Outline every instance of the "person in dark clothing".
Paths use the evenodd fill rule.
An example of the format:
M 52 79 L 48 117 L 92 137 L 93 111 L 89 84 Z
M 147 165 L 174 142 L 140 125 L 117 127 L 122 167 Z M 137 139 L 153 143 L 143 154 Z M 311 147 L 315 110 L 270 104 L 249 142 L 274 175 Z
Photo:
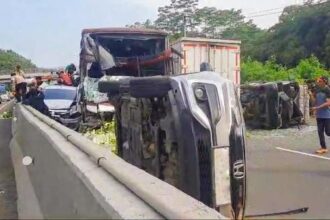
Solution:
M 39 76 L 35 77 L 35 79 L 37 84 L 37 88 L 38 87 L 43 83 L 42 78 L 41 76 Z
M 73 74 L 76 70 L 76 66 L 72 63 L 68 65 L 65 69 L 65 71 L 71 75 L 73 75 Z
M 37 85 L 33 84 L 30 88 L 29 92 L 26 94 L 25 99 L 22 104 L 29 105 L 45 115 L 50 116 L 49 110 L 47 106 L 44 102 L 44 100 L 45 96 L 44 96 L 43 92 L 38 89 Z
M 325 141 L 325 137 L 324 133 L 328 136 L 330 136 L 330 88 L 326 85 L 328 85 L 328 79 L 325 77 L 320 77 L 317 81 L 318 86 L 316 90 L 315 101 L 315 107 L 312 108 L 313 111 L 316 111 L 316 118 L 317 122 L 318 132 L 320 143 L 321 148 L 317 150 L 316 151 L 317 154 L 323 154 L 328 152 L 328 150 Z

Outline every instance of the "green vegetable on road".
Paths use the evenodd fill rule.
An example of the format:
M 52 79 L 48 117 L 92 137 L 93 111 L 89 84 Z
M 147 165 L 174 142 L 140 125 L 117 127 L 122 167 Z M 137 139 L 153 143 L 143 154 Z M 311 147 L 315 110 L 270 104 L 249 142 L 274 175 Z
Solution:
M 118 153 L 117 146 L 115 131 L 115 122 L 113 121 L 111 122 L 105 122 L 99 129 L 95 129 L 88 131 L 84 134 L 84 136 L 92 140 L 93 142 L 102 146 L 109 147 L 113 153 L 117 154 Z
M 0 115 L 0 119 L 8 119 L 12 118 L 12 112 L 11 111 L 9 112 L 6 111 L 1 114 Z

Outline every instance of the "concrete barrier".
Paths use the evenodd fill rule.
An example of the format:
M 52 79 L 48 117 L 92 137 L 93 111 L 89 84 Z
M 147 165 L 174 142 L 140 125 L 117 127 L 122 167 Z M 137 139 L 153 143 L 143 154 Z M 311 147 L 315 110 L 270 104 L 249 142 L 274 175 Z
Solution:
M 13 138 L 11 146 L 16 171 L 22 173 L 16 176 L 17 180 L 19 212 L 20 218 L 85 218 L 146 219 L 224 219 L 222 215 L 170 185 L 127 163 L 109 151 L 101 148 L 79 134 L 68 129 L 31 108 L 18 105 L 15 112 L 17 120 L 13 120 Z M 20 160 L 24 156 L 30 156 L 34 162 L 28 166 L 23 166 Z M 25 183 L 28 187 L 22 187 Z

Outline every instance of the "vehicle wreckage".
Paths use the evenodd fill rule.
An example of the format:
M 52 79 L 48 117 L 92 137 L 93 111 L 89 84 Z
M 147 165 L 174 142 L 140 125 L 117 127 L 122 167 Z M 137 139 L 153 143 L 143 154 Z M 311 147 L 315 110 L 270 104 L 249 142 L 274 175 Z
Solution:
M 297 82 L 281 81 L 283 82 L 252 83 L 241 86 L 241 102 L 243 109 L 243 113 L 246 125 L 251 128 L 268 129 L 286 128 L 291 125 L 303 123 L 303 113 L 299 107 L 299 98 L 300 88 Z
M 207 71 L 184 75 L 177 75 L 173 67 L 173 54 L 182 55 L 169 46 L 167 34 L 161 31 L 120 28 L 109 28 L 105 29 L 87 29 L 82 32 L 81 75 L 97 79 L 99 92 L 105 95 L 109 103 L 115 107 L 116 134 L 119 156 L 128 162 L 165 181 L 231 218 L 242 219 L 244 215 L 246 192 L 245 135 L 244 121 L 238 95 L 234 83 L 222 77 L 218 73 Z

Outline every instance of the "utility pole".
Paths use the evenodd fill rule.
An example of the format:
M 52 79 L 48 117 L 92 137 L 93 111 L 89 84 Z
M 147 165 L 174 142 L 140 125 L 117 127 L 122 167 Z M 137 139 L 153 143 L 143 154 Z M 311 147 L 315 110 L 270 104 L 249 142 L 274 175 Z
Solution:
M 184 24 L 183 29 L 183 34 L 185 38 L 187 34 L 186 31 L 187 33 L 186 28 L 187 20 L 186 19 L 186 15 L 184 15 L 184 22 L 183 26 Z

